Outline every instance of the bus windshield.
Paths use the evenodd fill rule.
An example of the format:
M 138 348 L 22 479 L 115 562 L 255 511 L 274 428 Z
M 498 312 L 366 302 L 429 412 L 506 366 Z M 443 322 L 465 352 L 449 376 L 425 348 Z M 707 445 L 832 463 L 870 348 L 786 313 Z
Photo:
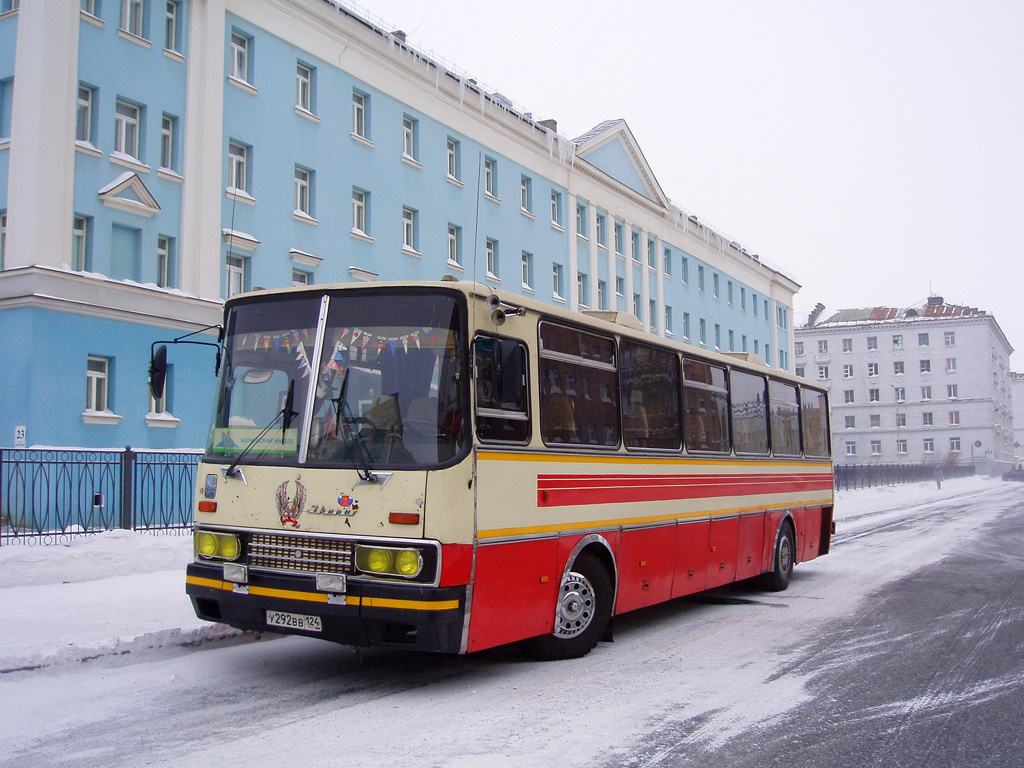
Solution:
M 227 317 L 224 372 L 206 454 L 214 458 L 241 462 L 355 468 L 362 474 L 372 469 L 436 467 L 458 459 L 466 445 L 462 420 L 468 379 L 462 313 L 454 294 L 378 290 L 329 292 L 322 335 L 318 337 L 323 294 L 301 293 L 246 300 L 231 307 Z

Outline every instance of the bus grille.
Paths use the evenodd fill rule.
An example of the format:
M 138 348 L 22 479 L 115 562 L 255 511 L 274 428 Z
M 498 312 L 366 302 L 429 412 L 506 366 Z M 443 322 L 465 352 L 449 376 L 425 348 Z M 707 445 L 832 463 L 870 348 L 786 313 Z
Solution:
M 327 573 L 350 574 L 354 572 L 353 566 L 355 545 L 351 542 L 332 539 L 312 538 L 279 534 L 253 534 L 249 540 L 248 565 L 253 568 L 302 573 Z

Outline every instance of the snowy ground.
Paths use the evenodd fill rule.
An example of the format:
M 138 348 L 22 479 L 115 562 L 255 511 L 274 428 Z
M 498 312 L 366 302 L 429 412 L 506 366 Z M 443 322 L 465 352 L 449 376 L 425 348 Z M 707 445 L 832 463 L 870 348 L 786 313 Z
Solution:
M 4 546 L 0 551 L 0 691 L 25 701 L 7 713 L 8 737 L 0 737 L 0 760 L 16 751 L 29 766 L 74 734 L 91 733 L 115 712 L 150 727 L 143 709 L 152 698 L 141 689 L 155 683 L 163 721 L 146 740 L 205 739 L 204 721 L 187 696 L 205 699 L 230 689 L 238 693 L 237 735 L 227 744 L 206 744 L 210 759 L 286 759 L 307 734 L 298 718 L 333 724 L 331 747 L 357 747 L 371 765 L 402 759 L 415 764 L 480 767 L 542 764 L 585 765 L 632 750 L 652 719 L 685 722 L 705 718 L 701 732 L 689 736 L 711 746 L 780 715 L 779 701 L 795 705 L 805 698 L 801 676 L 778 674 L 787 654 L 818 627 L 897 576 L 939 558 L 996 516 L 1021 487 L 994 479 L 972 478 L 929 484 L 851 491 L 836 495 L 837 541 L 830 556 L 799 566 L 792 587 L 781 596 L 747 593 L 747 609 L 725 609 L 712 603 L 672 604 L 622 616 L 616 623 L 616 644 L 603 644 L 587 659 L 550 665 L 524 663 L 502 649 L 455 662 L 391 652 L 359 654 L 315 639 L 289 638 L 235 648 L 227 663 L 191 649 L 238 633 L 196 620 L 184 591 L 183 570 L 191 555 L 191 538 L 113 532 L 52 546 Z M 401 705 L 405 735 L 400 744 L 374 724 Z M 946 500 L 972 510 L 937 524 L 920 522 Z M 192 765 L 188 757 L 162 755 L 156 762 L 127 755 L 123 764 Z M 295 709 L 289 714 L 259 708 L 265 692 Z M 465 724 L 455 735 L 439 732 L 438 718 Z M 96 696 L 109 703 L 111 713 L 91 712 Z M 122 680 L 111 667 L 139 669 Z M 571 712 L 586 712 L 583 725 L 572 725 Z M 563 693 L 552 709 L 552 685 Z M 55 700 L 69 706 L 52 717 Z M 983 497 L 992 503 L 968 504 Z
M 11 545 L 0 549 L 0 672 L 73 663 L 105 656 L 119 656 L 199 643 L 238 634 L 235 630 L 197 620 L 184 591 L 184 568 L 191 558 L 191 537 L 114 531 L 51 546 Z M 984 489 L 999 481 L 973 478 L 947 481 L 940 491 L 931 483 L 838 492 L 835 513 L 839 535 L 844 536 L 904 517 L 913 505 Z

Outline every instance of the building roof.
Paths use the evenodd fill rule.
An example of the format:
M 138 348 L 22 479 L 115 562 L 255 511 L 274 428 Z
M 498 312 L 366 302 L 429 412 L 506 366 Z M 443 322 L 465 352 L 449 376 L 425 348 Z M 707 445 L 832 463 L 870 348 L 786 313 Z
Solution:
M 990 317 L 989 313 L 978 308 L 948 304 L 939 296 L 930 297 L 921 305 L 904 308 L 897 308 L 881 306 L 839 310 L 823 320 L 816 322 L 809 322 L 807 327 L 816 327 L 852 324 L 873 324 L 889 322 L 900 322 L 918 319 L 933 319 L 983 317 Z

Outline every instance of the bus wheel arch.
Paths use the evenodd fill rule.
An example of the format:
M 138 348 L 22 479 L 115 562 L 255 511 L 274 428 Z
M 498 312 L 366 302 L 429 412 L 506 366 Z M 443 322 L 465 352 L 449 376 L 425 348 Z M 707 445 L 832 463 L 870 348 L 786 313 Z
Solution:
M 582 657 L 591 651 L 609 632 L 615 597 L 614 559 L 607 541 L 602 536 L 587 536 L 577 544 L 567 562 L 559 584 L 555 608 L 554 627 L 551 633 L 524 641 L 522 647 L 527 654 L 540 660 L 559 660 Z

